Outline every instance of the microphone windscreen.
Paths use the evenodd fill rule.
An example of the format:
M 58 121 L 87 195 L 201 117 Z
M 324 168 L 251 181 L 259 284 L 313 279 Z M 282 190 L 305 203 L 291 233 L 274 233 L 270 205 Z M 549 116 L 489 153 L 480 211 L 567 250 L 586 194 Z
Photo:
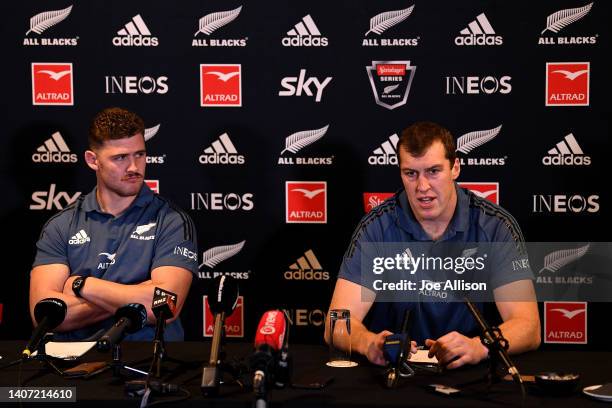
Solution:
M 167 319 L 171 318 L 175 316 L 176 309 L 177 295 L 173 293 L 163 289 L 156 287 L 154 293 L 151 310 L 158 319 L 163 312 L 165 318 Z
M 221 276 L 217 276 L 209 287 L 207 299 L 212 313 L 217 314 L 224 312 L 226 317 L 230 316 L 236 306 L 239 293 L 237 281 L 228 275 L 223 275 Z
M 35 318 L 38 324 L 43 318 L 47 317 L 48 326 L 48 330 L 52 330 L 64 321 L 67 310 L 66 304 L 63 300 L 56 298 L 44 298 L 35 305 L 34 312 Z
M 116 321 L 118 321 L 122 318 L 126 318 L 130 321 L 130 325 L 127 327 L 126 332 L 129 333 L 134 333 L 142 329 L 146 325 L 147 321 L 147 312 L 145 306 L 141 304 L 135 303 L 131 303 L 117 309 L 115 316 Z
M 287 328 L 285 317 L 283 312 L 279 310 L 272 310 L 264 313 L 261 318 L 258 326 L 255 338 L 255 348 L 258 349 L 261 345 L 265 344 L 271 347 L 274 351 L 278 351 L 282 349 L 283 343 Z

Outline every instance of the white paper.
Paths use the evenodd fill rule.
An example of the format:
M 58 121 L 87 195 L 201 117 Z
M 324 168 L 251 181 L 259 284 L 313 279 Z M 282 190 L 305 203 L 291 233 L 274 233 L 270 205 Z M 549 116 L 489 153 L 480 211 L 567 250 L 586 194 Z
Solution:
M 410 359 L 409 357 L 409 362 L 414 363 L 438 364 L 438 361 L 435 355 L 432 358 L 428 357 L 428 350 L 417 350 L 416 354 L 411 354 Z
M 72 359 L 83 356 L 87 352 L 92 349 L 96 342 L 56 342 L 50 341 L 45 346 L 45 350 L 46 354 L 52 357 L 63 359 Z

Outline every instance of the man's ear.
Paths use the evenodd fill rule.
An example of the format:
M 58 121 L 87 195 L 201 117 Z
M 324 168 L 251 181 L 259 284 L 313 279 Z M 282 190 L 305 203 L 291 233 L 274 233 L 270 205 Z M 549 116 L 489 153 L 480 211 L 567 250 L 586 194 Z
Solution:
M 85 162 L 87 163 L 88 167 L 95 171 L 99 170 L 98 169 L 98 166 L 97 155 L 94 151 L 90 150 L 86 150 L 84 154 Z
M 458 158 L 457 159 L 456 157 L 455 162 L 451 170 L 452 178 L 452 180 L 456 180 L 459 176 L 460 172 L 460 162 Z

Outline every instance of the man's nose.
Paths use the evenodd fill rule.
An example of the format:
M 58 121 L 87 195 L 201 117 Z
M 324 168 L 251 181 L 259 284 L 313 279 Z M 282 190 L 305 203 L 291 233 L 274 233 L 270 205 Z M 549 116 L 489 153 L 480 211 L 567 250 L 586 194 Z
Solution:
M 426 191 L 430 189 L 430 185 L 428 180 L 427 179 L 424 175 L 419 175 L 418 179 L 417 180 L 417 187 L 418 191 L 422 191 L 422 192 Z
M 127 169 L 128 172 L 138 172 L 138 168 L 136 158 L 130 156 L 129 161 L 129 165 Z

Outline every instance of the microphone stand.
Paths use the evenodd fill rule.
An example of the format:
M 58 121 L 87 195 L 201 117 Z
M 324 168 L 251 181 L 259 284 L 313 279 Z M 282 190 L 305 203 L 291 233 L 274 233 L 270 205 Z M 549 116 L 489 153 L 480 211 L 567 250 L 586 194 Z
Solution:
M 53 333 L 46 333 L 41 340 L 37 347 L 35 356 L 24 357 L 10 362 L 5 365 L 0 366 L 0 370 L 14 366 L 24 362 L 38 361 L 44 364 L 46 368 L 48 368 L 55 373 L 63 377 L 63 371 L 60 369 L 53 363 L 52 358 L 47 355 L 45 349 L 46 343 L 53 339 Z
M 212 336 L 211 350 L 208 364 L 203 369 L 201 386 L 201 390 L 204 396 L 218 396 L 223 364 L 222 363 L 222 353 L 220 353 L 224 334 L 224 330 L 225 312 L 223 311 L 215 315 L 215 319 L 213 333 L 220 333 L 220 336 Z
M 161 367 L 162 361 L 166 355 L 166 351 L 164 338 L 165 322 L 165 317 L 163 312 L 161 312 L 158 317 L 156 323 L 156 328 L 155 337 L 153 343 L 153 356 L 150 369 L 149 370 L 149 377 L 154 371 L 156 379 L 161 377 Z
M 499 328 L 495 326 L 490 327 L 476 306 L 466 297 L 464 299 L 466 305 L 476 321 L 481 331 L 480 338 L 482 344 L 489 350 L 489 369 L 486 377 L 487 387 L 488 391 L 493 384 L 501 381 L 501 377 L 499 373 L 499 367 L 505 367 L 507 371 L 521 388 L 523 403 L 526 395 L 523 381 L 518 370 L 507 354 L 507 350 L 509 346 L 507 339 L 504 338 Z

